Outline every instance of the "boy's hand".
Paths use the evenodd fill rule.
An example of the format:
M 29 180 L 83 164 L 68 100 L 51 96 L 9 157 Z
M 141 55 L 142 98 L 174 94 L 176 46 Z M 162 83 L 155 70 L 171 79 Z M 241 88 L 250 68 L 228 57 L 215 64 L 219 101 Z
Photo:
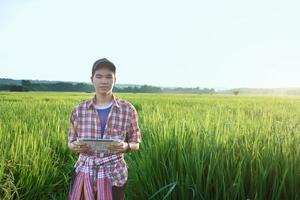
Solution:
M 121 141 L 121 142 L 110 144 L 112 145 L 108 146 L 108 149 L 114 152 L 120 152 L 122 153 L 126 151 L 129 147 L 127 142 Z
M 90 152 L 90 147 L 85 143 L 77 141 L 75 141 L 69 144 L 69 149 L 72 151 L 79 153 L 86 153 Z

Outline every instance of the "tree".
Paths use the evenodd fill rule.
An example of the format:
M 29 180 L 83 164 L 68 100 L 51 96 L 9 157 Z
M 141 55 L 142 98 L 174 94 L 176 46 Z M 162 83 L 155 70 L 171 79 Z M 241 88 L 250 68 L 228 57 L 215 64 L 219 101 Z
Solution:
M 21 85 L 13 85 L 10 87 L 10 91 L 14 91 L 19 92 L 28 91 Z
M 32 89 L 31 87 L 32 85 L 30 80 L 22 80 L 21 83 L 22 83 L 23 91 L 28 91 Z

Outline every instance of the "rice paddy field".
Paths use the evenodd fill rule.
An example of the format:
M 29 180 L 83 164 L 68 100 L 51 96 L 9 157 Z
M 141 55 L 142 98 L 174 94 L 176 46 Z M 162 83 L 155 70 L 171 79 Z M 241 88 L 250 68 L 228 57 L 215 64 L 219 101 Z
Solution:
M 138 111 L 142 136 L 142 141 L 139 152 L 126 154 L 126 158 L 129 168 L 129 178 L 125 196 L 130 200 L 159 199 L 231 199 L 300 199 L 300 97 L 209 96 L 193 95 L 133 94 L 115 94 L 121 98 L 131 101 Z M 94 94 L 82 93 L 2 93 L 0 95 L 0 199 L 23 199 L 28 200 L 39 199 L 67 199 L 67 195 L 70 179 L 73 173 L 73 167 L 78 155 L 69 152 L 67 148 L 67 137 L 71 110 L 81 101 L 91 98 Z

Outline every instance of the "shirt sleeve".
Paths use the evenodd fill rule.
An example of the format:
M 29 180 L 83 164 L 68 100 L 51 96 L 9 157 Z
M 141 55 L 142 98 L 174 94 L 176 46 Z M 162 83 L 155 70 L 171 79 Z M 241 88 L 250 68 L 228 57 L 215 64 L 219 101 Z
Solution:
M 127 141 L 129 142 L 133 142 L 140 143 L 141 141 L 141 134 L 138 122 L 138 114 L 135 108 L 132 105 L 132 111 L 130 117 L 130 122 L 128 132 L 128 136 Z
M 68 136 L 68 141 L 69 143 L 74 142 L 77 138 L 78 137 L 77 130 L 77 117 L 78 119 L 77 111 L 78 110 L 74 109 L 71 114 L 70 121 L 70 126 Z

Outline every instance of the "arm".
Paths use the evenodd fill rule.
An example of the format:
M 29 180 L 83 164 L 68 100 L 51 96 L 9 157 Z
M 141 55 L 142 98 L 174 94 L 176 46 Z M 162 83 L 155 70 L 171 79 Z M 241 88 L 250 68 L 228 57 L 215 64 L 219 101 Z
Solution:
M 139 149 L 139 143 L 134 142 L 130 142 L 129 144 L 130 146 L 130 150 L 133 151 L 138 151 Z M 127 151 L 129 149 L 127 146 Z
M 133 106 L 132 108 L 132 112 L 130 114 L 129 118 L 130 122 L 127 130 L 126 140 L 119 143 L 120 144 L 112 145 L 109 148 L 109 149 L 115 151 L 124 153 L 127 152 L 134 151 L 138 151 L 139 149 L 139 144 L 141 139 L 141 135 L 140 130 L 138 123 L 138 116 L 136 111 Z
M 130 118 L 130 122 L 127 134 L 127 149 L 126 148 L 127 152 L 129 148 L 130 151 L 138 151 L 139 149 L 139 144 L 141 140 L 141 135 L 138 120 L 138 114 L 135 108 L 132 105 L 132 112 Z M 129 144 L 130 147 L 128 147 Z
M 80 153 L 85 153 L 89 151 L 89 147 L 85 144 L 83 144 L 77 141 L 78 136 L 77 127 L 78 127 L 77 120 L 76 110 L 74 110 L 71 115 L 70 124 L 69 134 L 68 139 L 68 147 L 71 152 Z
M 137 151 L 139 148 L 139 143 L 133 142 L 125 142 L 123 141 L 118 144 L 113 144 L 107 148 L 110 148 L 108 149 L 118 152 L 125 153 L 131 151 Z

